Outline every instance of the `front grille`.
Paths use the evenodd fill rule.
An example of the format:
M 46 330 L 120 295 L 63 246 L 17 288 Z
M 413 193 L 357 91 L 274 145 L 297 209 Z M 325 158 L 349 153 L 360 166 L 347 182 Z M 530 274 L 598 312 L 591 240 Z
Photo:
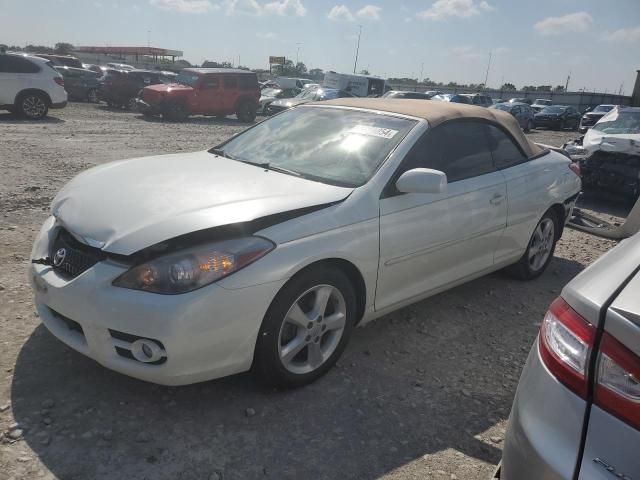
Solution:
M 50 252 L 50 257 L 53 261 L 56 272 L 68 278 L 74 278 L 86 271 L 100 261 L 106 259 L 106 254 L 99 249 L 84 244 L 75 239 L 71 234 L 64 229 L 61 229 L 52 245 Z

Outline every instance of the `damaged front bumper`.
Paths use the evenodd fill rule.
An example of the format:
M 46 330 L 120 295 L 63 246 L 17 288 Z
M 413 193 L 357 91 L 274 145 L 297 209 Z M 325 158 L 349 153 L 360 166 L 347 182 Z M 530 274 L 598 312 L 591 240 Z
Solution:
M 640 155 L 618 152 L 609 152 L 600 150 L 592 153 L 590 156 L 577 160 L 581 168 L 583 188 L 587 190 L 597 190 L 610 192 L 634 199 L 639 197 L 640 189 Z

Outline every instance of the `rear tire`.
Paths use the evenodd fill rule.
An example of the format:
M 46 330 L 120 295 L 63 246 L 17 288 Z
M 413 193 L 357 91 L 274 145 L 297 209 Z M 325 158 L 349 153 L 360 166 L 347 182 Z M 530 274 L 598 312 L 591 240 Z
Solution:
M 536 226 L 532 235 L 527 248 L 525 252 L 518 262 L 506 268 L 506 271 L 512 276 L 521 280 L 531 280 L 536 278 L 544 272 L 553 257 L 560 230 L 560 221 L 554 210 L 550 209 L 543 216 Z
M 347 344 L 356 319 L 356 297 L 354 288 L 347 276 L 341 271 L 330 266 L 322 265 L 301 272 L 288 281 L 273 300 L 262 322 L 255 349 L 253 370 L 267 385 L 286 387 L 298 387 L 313 382 L 328 372 L 343 352 Z
M 47 115 L 49 106 L 49 100 L 45 95 L 37 92 L 22 94 L 18 99 L 16 103 L 16 111 L 22 116 L 31 120 L 39 120 L 43 118 Z
M 251 123 L 255 121 L 256 115 L 256 109 L 254 105 L 247 101 L 242 101 L 244 102 L 239 103 L 236 111 L 236 115 L 239 121 L 246 123 Z
M 534 127 L 533 121 L 529 120 L 525 129 L 523 130 L 527 133 L 531 131 Z

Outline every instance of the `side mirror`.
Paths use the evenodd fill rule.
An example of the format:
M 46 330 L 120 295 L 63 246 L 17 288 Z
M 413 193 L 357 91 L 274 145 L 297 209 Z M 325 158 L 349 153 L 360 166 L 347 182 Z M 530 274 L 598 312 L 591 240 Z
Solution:
M 396 182 L 396 187 L 400 192 L 407 193 L 429 193 L 433 194 L 444 193 L 447 191 L 447 178 L 444 172 L 436 170 L 424 168 L 416 168 L 405 172 L 400 176 Z

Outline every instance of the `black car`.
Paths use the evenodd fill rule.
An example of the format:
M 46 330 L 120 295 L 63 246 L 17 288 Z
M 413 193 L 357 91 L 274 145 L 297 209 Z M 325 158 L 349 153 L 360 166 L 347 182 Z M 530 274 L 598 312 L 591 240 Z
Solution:
M 33 55 L 50 60 L 54 66 L 65 66 L 82 69 L 83 65 L 81 61 L 77 58 L 73 56 L 65 55 L 45 54 L 41 54 L 37 53 Z
M 129 109 L 135 109 L 135 100 L 139 93 L 145 86 L 171 82 L 170 78 L 166 75 L 159 71 L 139 70 L 126 71 L 122 70 L 108 69 L 100 81 L 100 87 L 99 91 L 100 99 L 105 102 L 111 107 L 123 107 Z
M 570 106 L 553 105 L 545 107 L 541 112 L 534 114 L 534 124 L 536 128 L 543 127 L 554 129 L 576 129 L 580 123 L 580 114 L 575 108 Z
M 55 69 L 63 76 L 65 89 L 70 100 L 89 101 L 87 102 L 96 103 L 99 101 L 98 90 L 100 86 L 99 79 L 100 75 L 90 70 L 68 67 L 56 66 Z
M 604 115 L 615 107 L 615 105 L 607 104 L 603 104 L 597 106 L 591 110 L 587 110 L 582 117 L 580 122 L 579 131 L 584 134 L 588 129 L 595 125 Z

